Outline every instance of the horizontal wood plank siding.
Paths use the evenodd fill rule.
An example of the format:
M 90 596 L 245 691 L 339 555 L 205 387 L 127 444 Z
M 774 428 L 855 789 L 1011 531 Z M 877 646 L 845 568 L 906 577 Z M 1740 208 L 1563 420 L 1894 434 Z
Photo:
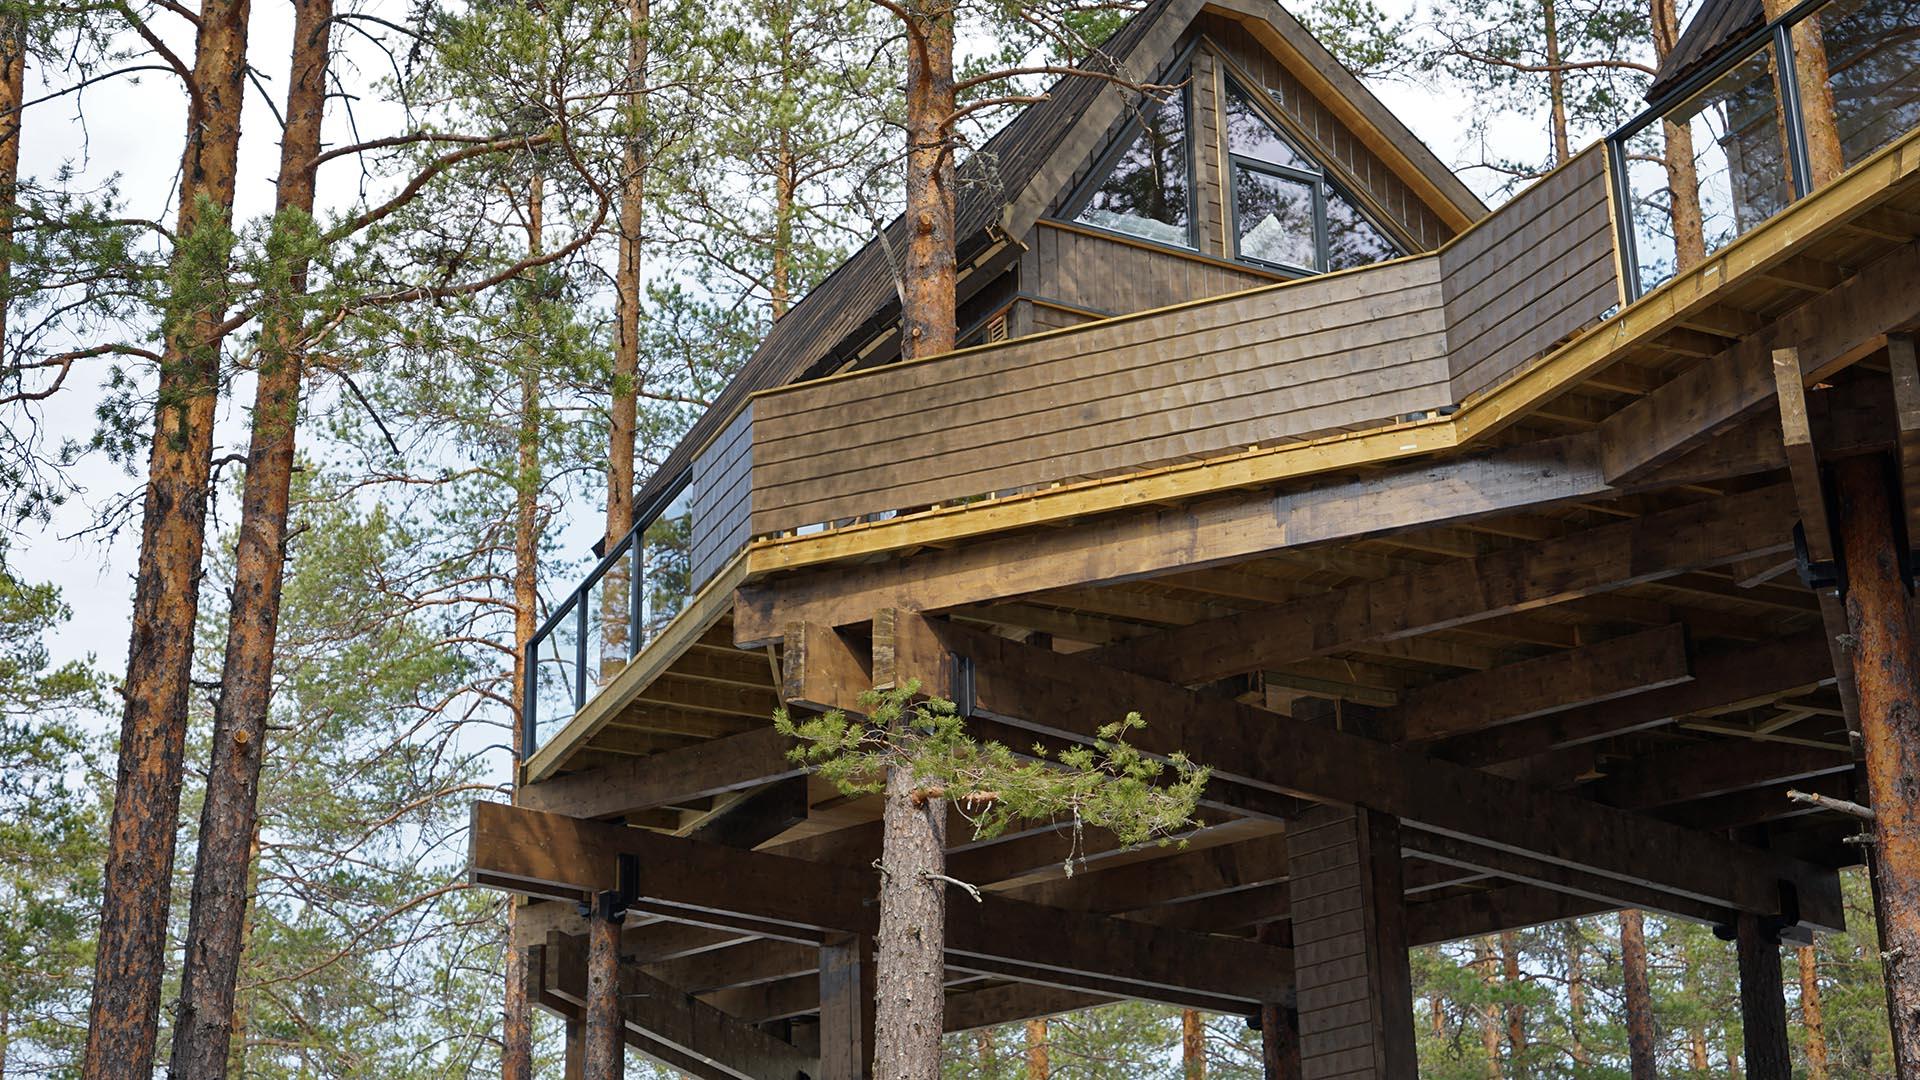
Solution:
M 695 459 L 691 484 L 692 539 L 691 544 L 692 588 L 697 589 L 711 578 L 751 538 L 750 517 L 752 501 L 753 435 L 754 403 L 750 403 Z
M 1522 193 L 1441 254 L 1454 394 L 1458 400 L 1496 384 L 1579 329 L 1596 322 L 1619 302 L 1613 225 L 1608 200 L 1605 158 L 1597 146 Z
M 1024 292 L 1071 307 L 1116 314 L 1129 314 L 1233 293 L 1283 280 L 1281 276 L 1145 246 L 1122 239 L 1043 222 L 1035 230 L 1030 250 L 1023 258 L 1021 277 Z
M 761 535 L 883 511 L 907 509 L 1204 456 L 1345 427 L 1370 425 L 1446 404 L 1450 390 L 1438 261 L 1410 260 L 1095 326 L 1078 333 L 1040 338 L 788 389 L 756 400 L 752 532 Z

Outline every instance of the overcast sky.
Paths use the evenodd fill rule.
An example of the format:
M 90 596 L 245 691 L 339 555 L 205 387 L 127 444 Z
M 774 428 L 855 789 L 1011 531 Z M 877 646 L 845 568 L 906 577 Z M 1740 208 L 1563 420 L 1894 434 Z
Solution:
M 134 80 L 115 80 L 29 110 L 24 124 L 22 173 L 44 177 L 69 164 L 95 180 L 118 174 L 130 214 L 171 221 L 184 119 L 183 99 L 169 75 L 151 71 Z M 101 509 L 137 490 L 138 479 L 99 455 L 87 458 L 75 472 L 84 492 L 45 529 L 33 528 L 14 538 L 10 560 L 16 573 L 29 580 L 54 582 L 62 588 L 75 617 L 55 633 L 51 645 L 59 659 L 93 654 L 105 669 L 117 671 L 124 665 L 131 597 L 131 570 L 138 545 L 138 521 L 133 520 L 110 540 L 96 535 L 81 535 Z M 1434 88 L 1388 83 L 1374 87 L 1388 106 L 1445 161 L 1456 164 L 1477 156 L 1467 144 L 1463 96 Z M 259 89 L 250 87 L 246 107 L 236 219 L 244 221 L 270 212 L 278 150 L 278 126 Z M 285 0 L 255 0 L 249 56 L 267 93 L 283 98 L 292 13 Z M 77 385 L 58 394 L 45 413 L 56 431 L 83 440 L 93 431 L 97 397 L 89 380 L 76 377 Z M 251 401 L 251 385 L 242 380 L 223 399 L 217 456 L 245 446 L 243 403 Z M 1538 122 L 1516 118 L 1495 133 L 1534 157 L 1544 139 Z M 362 100 L 355 107 L 362 137 L 380 129 L 378 102 Z M 182 55 L 190 55 L 191 41 L 177 26 L 160 25 Z M 346 138 L 345 119 L 337 105 L 330 116 L 330 138 Z M 322 193 L 352 185 L 349 176 L 322 174 Z M 1395 14 L 1413 10 L 1414 0 L 1386 0 L 1380 5 Z M 1485 193 L 1491 186 L 1487 176 L 1468 173 L 1468 183 Z

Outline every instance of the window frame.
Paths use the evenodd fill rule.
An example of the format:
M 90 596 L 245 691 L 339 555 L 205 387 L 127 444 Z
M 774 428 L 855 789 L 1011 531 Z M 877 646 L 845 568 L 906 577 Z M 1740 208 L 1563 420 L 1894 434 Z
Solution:
M 1218 131 L 1225 162 L 1225 230 L 1234 260 L 1296 278 L 1328 273 L 1331 253 L 1327 206 L 1330 195 L 1336 193 L 1396 249 L 1396 259 L 1409 253 L 1389 229 L 1385 228 L 1353 193 L 1332 179 L 1316 154 L 1303 147 L 1229 72 L 1221 75 Z M 1241 252 L 1238 195 L 1242 170 L 1309 185 L 1312 189 L 1315 259 L 1312 267 L 1275 262 Z M 1281 165 L 1234 152 L 1231 147 L 1231 132 L 1225 120 L 1227 95 L 1237 94 L 1278 137 L 1301 157 L 1317 166 L 1313 170 Z
M 1130 119 L 1096 162 L 1079 188 L 1067 202 L 1060 219 L 1074 226 L 1125 239 L 1130 242 L 1147 244 L 1185 253 L 1201 253 L 1197 230 L 1198 160 L 1195 148 L 1194 104 L 1189 50 L 1171 70 L 1181 83 L 1178 100 L 1182 115 L 1186 202 L 1185 242 L 1178 244 L 1081 220 L 1080 216 L 1109 177 L 1118 161 L 1145 131 L 1145 124 L 1137 114 Z

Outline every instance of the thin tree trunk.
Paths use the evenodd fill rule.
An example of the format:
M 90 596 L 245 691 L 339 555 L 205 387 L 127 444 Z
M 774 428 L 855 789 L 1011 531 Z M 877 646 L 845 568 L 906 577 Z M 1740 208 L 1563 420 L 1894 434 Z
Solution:
M 1821 14 L 1797 22 L 1791 33 L 1795 71 L 1799 89 L 1813 187 L 1817 189 L 1838 177 L 1846 168 L 1839 136 L 1825 42 L 1821 29 Z M 1795 0 L 1764 0 L 1763 7 L 1768 21 L 1779 18 L 1796 6 Z
M 1797 948 L 1802 1024 L 1805 1035 L 1805 1049 L 1808 1066 L 1807 1080 L 1829 1080 L 1828 1058 L 1818 974 L 1816 949 L 1811 944 Z
M 9 1009 L 4 1001 L 0 1001 L 0 1080 L 4 1080 L 7 1072 L 7 1060 L 11 1034 Z
M 1438 994 L 1431 994 L 1428 1000 L 1430 1012 L 1429 1017 L 1430 1033 L 1437 1038 L 1444 1033 L 1444 998 Z
M 1697 1073 L 1705 1073 L 1711 1068 L 1705 1028 L 1694 1027 L 1689 1032 L 1690 1066 Z
M 781 92 L 778 99 L 780 112 L 776 139 L 774 189 L 775 200 L 770 275 L 770 306 L 775 321 L 784 316 L 790 305 L 792 287 L 793 225 L 798 180 L 796 158 L 793 147 L 794 110 L 801 105 L 794 100 L 792 85 L 794 66 L 792 12 L 782 11 L 778 40 L 780 61 L 779 72 Z
M 1554 150 L 1554 165 L 1559 166 L 1571 158 L 1568 110 L 1566 102 L 1565 72 L 1562 66 L 1562 51 L 1558 31 L 1557 0 L 1542 0 L 1543 30 L 1549 93 L 1551 132 Z
M 1191 1009 L 1182 1010 L 1182 1059 L 1184 1080 L 1205 1080 L 1207 1068 L 1204 1019 L 1199 1011 Z
M 955 233 L 955 175 L 951 120 L 955 109 L 954 68 L 954 8 L 950 0 L 918 0 L 910 6 L 907 33 L 907 133 L 906 192 L 907 250 L 903 278 L 903 355 L 909 359 L 951 352 L 957 339 Z
M 1631 1080 L 1656 1080 L 1655 1036 L 1644 929 L 1644 913 L 1636 909 L 1626 909 L 1619 914 L 1623 980 L 1623 993 L 1626 1017 Z
M 20 135 L 25 97 L 24 77 L 26 64 L 27 32 L 24 16 L 16 14 L 0 23 L 0 361 L 3 363 L 12 287 L 11 277 L 12 229 L 16 208 L 21 140 Z
M 1585 1043 L 1586 983 L 1584 972 L 1584 941 L 1578 924 L 1570 921 L 1562 924 L 1567 946 L 1567 980 L 1570 1056 L 1575 1063 L 1583 1067 L 1591 1065 L 1591 1055 Z
M 194 286 L 171 302 L 158 379 L 155 430 L 150 452 L 127 668 L 115 800 L 109 832 L 83 1080 L 149 1079 L 153 1072 L 173 870 L 215 413 L 220 381 L 220 319 L 226 274 L 224 253 L 212 257 L 191 239 L 205 229 L 224 228 L 233 203 L 243 95 L 249 0 L 205 0 L 200 9 L 181 181 L 173 273 Z
M 992 1077 L 997 1069 L 997 1050 L 993 1028 L 983 1028 L 976 1032 L 976 1059 L 980 1074 L 984 1077 Z
M 305 293 L 308 265 L 303 254 L 292 257 L 279 296 L 271 297 L 264 320 L 226 646 L 198 844 L 171 1068 L 174 1080 L 223 1080 L 230 1060 L 236 988 L 245 932 L 249 870 L 257 832 L 258 788 L 272 694 L 273 663 L 280 610 L 304 355 L 300 298 Z M 276 228 L 291 236 L 313 211 L 330 52 L 332 0 L 296 0 L 286 119 L 276 201 Z
M 1505 1010 L 1507 1033 L 1512 1063 L 1517 1070 L 1522 1070 L 1526 1051 L 1525 1010 L 1517 995 L 1521 980 L 1519 948 L 1516 934 L 1505 930 L 1498 937 L 1501 958 L 1503 983 L 1506 987 L 1510 998 Z
M 648 164 L 645 111 L 648 78 L 650 0 L 627 0 L 628 32 L 626 131 L 623 152 L 623 182 L 618 215 L 615 334 L 609 422 L 609 455 L 606 500 L 605 550 L 609 551 L 633 528 L 644 244 L 643 227 Z M 632 579 L 632 558 L 620 560 L 601 580 L 602 657 L 599 679 L 609 681 L 639 650 L 643 642 L 629 640 L 632 590 L 646 585 Z
M 1046 1018 L 1026 1020 L 1025 1029 L 1025 1046 L 1027 1066 L 1027 1080 L 1050 1080 L 1049 1035 L 1049 1024 Z
M 230 1038 L 228 1076 L 245 1077 L 246 1071 L 248 1030 L 252 1011 L 250 998 L 241 996 L 236 991 L 233 1028 Z M 256 917 L 255 902 L 258 884 L 260 845 L 258 818 L 249 850 L 249 866 L 246 883 L 247 905 L 243 915 L 240 954 L 243 961 L 250 951 Z
M 1664 144 L 1663 165 L 1669 188 L 1669 217 L 1675 241 L 1676 273 L 1687 271 L 1705 258 L 1704 225 L 1699 193 L 1696 157 L 1691 124 L 1662 120 Z M 1662 63 L 1677 42 L 1680 31 L 1676 0 L 1651 0 L 1651 25 L 1656 64 Z
M 1480 1019 L 1481 1038 L 1485 1061 L 1485 1075 L 1488 1080 L 1501 1080 L 1502 1074 L 1500 1055 L 1501 1034 L 1499 1028 L 1499 1008 L 1490 1004 L 1476 1008 Z M 1474 967 L 1483 985 L 1490 987 L 1494 984 L 1496 959 L 1491 939 L 1483 937 L 1474 940 Z
M 525 666 L 528 645 L 538 629 L 538 550 L 542 524 L 539 505 L 541 424 L 538 342 L 530 342 L 519 375 L 516 475 L 514 489 L 514 563 L 511 585 L 514 607 L 514 693 L 517 706 L 512 741 L 516 761 L 524 759 L 524 722 L 528 676 Z M 502 1080 L 532 1080 L 532 1014 L 527 988 L 528 971 L 526 950 L 512 945 L 520 906 L 509 900 L 502 1037 Z M 526 232 L 529 256 L 543 251 L 544 181 L 537 171 L 529 183 Z M 529 299 L 528 323 L 537 325 L 538 295 Z
M 880 920 L 876 943 L 876 1019 L 874 1075 L 895 1080 L 938 1080 L 944 1001 L 943 985 L 946 885 L 934 875 L 943 874 L 947 808 L 943 799 L 927 797 L 915 789 L 911 769 L 895 766 L 887 771 L 880 881 Z

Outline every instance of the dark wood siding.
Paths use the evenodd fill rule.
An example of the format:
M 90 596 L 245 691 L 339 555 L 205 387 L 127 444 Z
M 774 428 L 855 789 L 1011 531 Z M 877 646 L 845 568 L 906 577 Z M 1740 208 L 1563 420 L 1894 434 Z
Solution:
M 1614 233 L 1608 199 L 1604 153 L 1596 146 L 1525 191 L 1441 253 L 1455 398 L 1463 398 L 1493 385 L 1577 330 L 1596 321 L 1619 302 Z
M 1073 308 L 1110 315 L 1133 313 L 1231 293 L 1283 280 L 1279 275 L 1146 245 L 1067 224 L 1041 222 L 1032 233 L 1020 270 L 1023 292 Z
M 750 540 L 749 522 L 752 496 L 753 434 L 754 405 L 750 401 L 740 414 L 695 457 L 691 487 L 691 508 L 693 520 L 691 561 L 693 586 L 696 590 L 724 566 L 729 558 Z
M 824 522 L 1131 470 L 1380 421 L 1447 404 L 1449 390 L 1438 260 L 1421 258 L 1322 277 L 1034 339 L 792 387 L 756 398 L 752 530 L 757 536 Z
M 1194 25 L 1216 43 L 1229 65 L 1228 74 L 1237 69 L 1253 89 L 1263 93 L 1311 144 L 1310 149 L 1348 186 L 1406 232 L 1419 250 L 1433 250 L 1452 236 L 1452 231 L 1405 183 L 1290 72 L 1236 22 L 1205 13 Z

